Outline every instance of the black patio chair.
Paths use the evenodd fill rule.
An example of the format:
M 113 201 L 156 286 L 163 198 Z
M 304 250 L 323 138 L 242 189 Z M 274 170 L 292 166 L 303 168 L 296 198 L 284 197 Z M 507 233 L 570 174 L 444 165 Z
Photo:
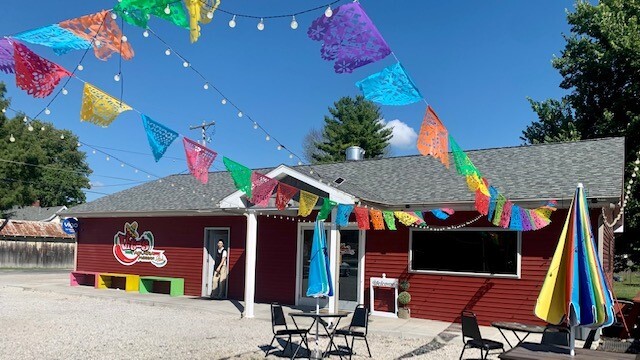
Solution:
M 552 345 L 569 346 L 569 340 L 570 334 L 568 328 L 561 326 L 548 325 L 545 329 L 542 335 L 541 344 Z
M 490 350 L 496 350 L 501 349 L 504 353 L 504 347 L 503 343 L 482 338 L 476 316 L 473 312 L 468 311 L 464 311 L 461 313 L 462 331 L 463 335 L 462 338 L 464 345 L 462 352 L 459 359 L 462 359 L 464 353 L 467 348 L 476 348 L 481 350 L 481 359 L 486 359 Z M 465 338 L 471 338 L 468 340 Z
M 309 349 L 309 346 L 307 340 L 307 329 L 289 329 L 287 325 L 286 319 L 281 305 L 272 302 L 271 307 L 271 313 L 272 331 L 274 335 L 271 342 L 266 350 L 265 357 L 269 355 L 270 350 L 276 338 L 283 338 L 287 337 L 287 343 L 283 350 L 283 355 L 291 343 L 292 339 L 292 336 L 301 336 L 301 342 L 296 350 L 296 354 L 304 342 Z
M 346 344 L 349 349 L 349 360 L 353 354 L 355 338 L 364 339 L 369 356 L 372 357 L 367 339 L 369 311 L 361 304 L 356 307 L 349 327 L 345 329 L 339 329 L 335 331 L 335 335 L 340 335 L 344 336 Z M 352 337 L 351 345 L 349 348 L 348 336 Z

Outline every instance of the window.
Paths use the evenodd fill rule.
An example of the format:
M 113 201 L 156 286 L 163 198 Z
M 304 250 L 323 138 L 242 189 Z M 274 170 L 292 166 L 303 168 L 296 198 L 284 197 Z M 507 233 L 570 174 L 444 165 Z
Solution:
M 518 263 L 520 238 L 518 232 L 512 231 L 504 231 L 493 229 L 474 229 L 472 230 L 442 231 L 435 232 L 415 230 L 411 232 L 410 267 L 412 271 L 459 273 L 463 275 L 486 275 L 507 276 L 511 277 L 519 275 Z

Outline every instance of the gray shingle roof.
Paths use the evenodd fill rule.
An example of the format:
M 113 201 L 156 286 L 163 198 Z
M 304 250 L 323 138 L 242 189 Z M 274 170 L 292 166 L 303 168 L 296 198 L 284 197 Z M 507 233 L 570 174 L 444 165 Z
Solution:
M 67 208 L 64 206 L 47 207 L 31 206 L 27 206 L 25 207 L 14 207 L 8 211 L 11 219 L 15 220 L 38 221 L 48 221 L 52 218 L 59 212 Z
M 546 144 L 467 151 L 469 157 L 484 176 L 505 195 L 512 200 L 539 200 L 571 197 L 578 182 L 583 183 L 589 197 L 614 199 L 621 195 L 623 183 L 624 157 L 624 138 L 607 138 L 567 143 Z M 474 200 L 473 194 L 468 190 L 464 177 L 457 174 L 451 160 L 451 169 L 447 169 L 434 157 L 410 156 L 316 165 L 313 176 L 330 182 L 341 176 L 345 181 L 336 187 L 361 199 L 391 207 L 406 204 L 427 204 L 469 202 Z M 209 182 L 206 186 L 199 183 L 189 175 L 173 175 L 160 180 L 147 183 L 80 205 L 69 210 L 73 215 L 114 212 L 144 212 L 213 210 L 221 199 L 235 191 L 231 178 L 227 172 L 214 172 L 209 174 Z M 296 171 L 309 175 L 310 166 L 293 166 Z M 264 173 L 270 169 L 259 169 Z

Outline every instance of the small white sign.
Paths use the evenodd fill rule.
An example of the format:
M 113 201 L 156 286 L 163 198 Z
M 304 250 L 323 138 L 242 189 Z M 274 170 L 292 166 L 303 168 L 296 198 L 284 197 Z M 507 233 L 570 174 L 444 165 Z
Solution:
M 371 315 L 386 317 L 397 318 L 398 306 L 398 285 L 399 281 L 395 278 L 386 278 L 386 274 L 383 274 L 383 277 L 374 277 L 370 278 L 370 303 Z M 394 301 L 394 312 L 376 311 L 374 307 L 375 299 L 375 294 L 374 287 L 385 288 L 394 288 L 395 292 Z

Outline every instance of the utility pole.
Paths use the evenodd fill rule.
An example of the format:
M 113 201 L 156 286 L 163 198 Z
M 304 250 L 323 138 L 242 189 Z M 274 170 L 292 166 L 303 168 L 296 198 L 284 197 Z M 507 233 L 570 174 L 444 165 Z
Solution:
M 201 125 L 197 125 L 191 126 L 188 128 L 191 130 L 201 129 L 202 141 L 202 145 L 206 147 L 207 140 L 207 136 L 206 132 L 209 127 L 215 126 L 215 121 L 210 121 L 212 122 L 206 123 L 204 120 Z

